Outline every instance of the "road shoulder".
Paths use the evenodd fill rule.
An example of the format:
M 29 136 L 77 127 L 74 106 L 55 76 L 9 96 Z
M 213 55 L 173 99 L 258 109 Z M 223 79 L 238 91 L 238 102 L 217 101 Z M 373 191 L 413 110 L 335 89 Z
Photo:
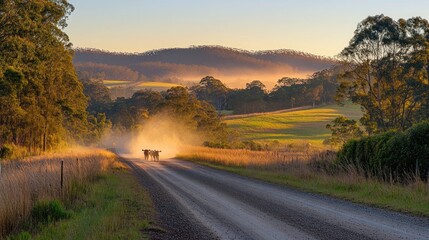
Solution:
M 154 208 L 156 212 L 155 218 L 155 224 L 158 229 L 162 229 L 162 231 L 151 232 L 150 235 L 151 239 L 210 239 L 216 239 L 216 236 L 207 228 L 199 222 L 184 209 L 171 194 L 166 191 L 163 187 L 141 168 L 136 165 L 132 160 L 122 158 L 121 161 L 131 168 L 131 169 L 141 184 L 149 193 L 153 203 Z

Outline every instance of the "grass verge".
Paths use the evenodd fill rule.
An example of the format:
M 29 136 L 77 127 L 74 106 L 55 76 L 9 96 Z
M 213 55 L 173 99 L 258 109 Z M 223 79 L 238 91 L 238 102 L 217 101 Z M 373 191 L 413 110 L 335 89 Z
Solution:
M 249 168 L 238 166 L 227 166 L 201 160 L 189 158 L 187 159 L 182 157 L 181 159 L 190 161 L 213 168 L 272 183 L 290 186 L 299 189 L 309 192 L 318 193 L 347 200 L 354 202 L 412 214 L 422 216 L 429 216 L 429 188 L 428 183 L 417 182 L 407 185 L 391 184 L 369 179 L 356 175 L 350 174 L 336 175 L 334 176 L 323 173 L 309 172 L 305 170 L 300 173 L 296 169 L 289 173 L 281 171 L 259 169 L 255 168 Z
M 86 188 L 82 197 L 66 208 L 71 214 L 70 218 L 52 223 L 42 225 L 31 234 L 24 232 L 9 239 L 149 239 L 147 234 L 151 229 L 152 219 L 154 215 L 151 199 L 148 194 L 141 186 L 133 174 L 121 164 L 115 163 L 117 166 L 112 170 L 100 176 L 99 179 Z

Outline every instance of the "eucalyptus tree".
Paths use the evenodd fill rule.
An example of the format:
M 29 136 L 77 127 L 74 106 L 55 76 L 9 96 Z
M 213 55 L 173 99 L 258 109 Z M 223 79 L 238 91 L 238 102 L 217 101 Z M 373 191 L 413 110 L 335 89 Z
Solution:
M 370 16 L 359 24 L 349 44 L 340 54 L 347 68 L 344 76 L 350 81 L 345 81 L 340 85 L 338 93 L 339 98 L 350 97 L 352 101 L 361 105 L 364 111 L 364 117 L 360 120 L 366 126 L 369 133 L 376 132 L 382 132 L 392 129 L 404 130 L 417 121 L 418 115 L 422 108 L 428 101 L 428 82 L 429 26 L 428 22 L 422 18 L 400 19 L 396 21 L 384 15 Z
M 0 128 L 3 132 L 0 136 L 0 143 L 10 142 L 19 145 L 25 146 L 31 149 L 46 149 L 69 140 L 81 140 L 88 130 L 87 115 L 86 111 L 87 100 L 83 93 L 83 87 L 76 75 L 72 62 L 72 51 L 68 36 L 62 31 L 67 25 L 66 21 L 68 16 L 73 10 L 73 6 L 65 0 L 2 0 L 0 6 L 0 85 L 9 87 L 0 93 L 1 102 L 0 107 Z
M 230 91 L 220 80 L 215 78 L 211 76 L 207 76 L 202 78 L 198 85 L 192 87 L 191 90 L 195 95 L 198 99 L 207 101 L 217 108 L 217 110 L 224 110 L 227 100 L 227 96 Z

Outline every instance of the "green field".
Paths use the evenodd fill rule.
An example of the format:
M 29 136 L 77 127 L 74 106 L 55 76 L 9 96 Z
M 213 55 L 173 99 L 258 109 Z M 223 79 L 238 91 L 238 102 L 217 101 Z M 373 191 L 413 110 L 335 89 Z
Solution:
M 173 87 L 181 86 L 180 84 L 161 82 L 140 82 L 132 86 L 137 89 L 150 89 L 156 91 L 164 91 L 169 89 Z
M 121 80 L 103 80 L 104 85 L 105 85 L 109 88 L 122 86 L 126 86 L 130 84 L 131 83 L 132 83 L 131 81 Z
M 149 89 L 156 91 L 163 91 L 167 90 L 172 87 L 181 86 L 180 84 L 171 83 L 163 82 L 135 82 L 123 80 L 103 80 L 104 85 L 106 85 L 109 89 L 118 87 L 127 88 L 133 88 L 134 90 Z
M 228 127 L 235 129 L 239 134 L 240 138 L 244 140 L 253 140 L 259 142 L 268 142 L 276 140 L 283 144 L 287 144 L 297 142 L 309 142 L 318 145 L 322 145 L 323 141 L 330 137 L 330 132 L 325 126 L 338 116 L 343 115 L 349 118 L 358 119 L 363 115 L 359 106 L 349 103 L 344 106 L 335 105 L 330 105 L 304 110 L 300 110 L 289 112 L 268 114 L 224 120 Z

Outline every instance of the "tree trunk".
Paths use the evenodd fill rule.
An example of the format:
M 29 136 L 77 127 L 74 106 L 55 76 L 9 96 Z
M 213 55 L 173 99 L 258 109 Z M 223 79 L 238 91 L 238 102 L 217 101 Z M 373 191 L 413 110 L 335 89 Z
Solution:
M 42 147 L 44 153 L 46 151 L 47 143 L 47 131 L 48 125 L 46 122 L 45 124 L 43 136 L 43 145 Z

